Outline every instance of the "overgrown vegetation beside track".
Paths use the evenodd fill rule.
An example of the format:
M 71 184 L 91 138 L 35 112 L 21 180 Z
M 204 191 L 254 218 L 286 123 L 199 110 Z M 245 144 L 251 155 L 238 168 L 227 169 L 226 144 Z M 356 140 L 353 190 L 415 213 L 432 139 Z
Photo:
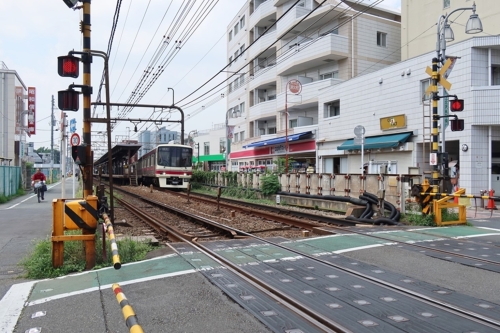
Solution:
M 26 272 L 25 278 L 36 279 L 53 278 L 73 273 L 85 271 L 85 254 L 81 241 L 68 241 L 64 243 L 64 263 L 61 268 L 52 268 L 52 242 L 49 238 L 35 243 L 33 251 L 22 260 L 20 264 Z M 136 242 L 130 239 L 117 240 L 117 245 L 119 250 L 120 260 L 122 264 L 144 260 L 148 252 L 156 248 L 149 243 L 141 242 Z M 101 255 L 102 251 L 102 240 L 98 239 L 100 234 L 96 234 L 96 264 L 95 269 L 113 266 L 112 258 L 109 241 L 106 241 L 107 255 L 107 260 L 103 260 Z M 67 235 L 81 234 L 81 231 L 67 231 Z

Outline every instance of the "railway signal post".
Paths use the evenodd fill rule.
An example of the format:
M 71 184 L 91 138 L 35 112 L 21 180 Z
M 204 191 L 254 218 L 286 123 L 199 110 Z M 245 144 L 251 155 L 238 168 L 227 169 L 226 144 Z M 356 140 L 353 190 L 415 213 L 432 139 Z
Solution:
M 83 85 L 70 85 L 69 89 L 58 92 L 58 104 L 60 109 L 64 111 L 78 111 L 79 107 L 78 105 L 79 93 L 72 88 L 76 87 L 81 87 L 83 96 L 83 126 L 82 145 L 74 147 L 81 165 L 83 166 L 82 174 L 83 178 L 83 196 L 84 200 L 88 200 L 92 196 L 93 190 L 93 181 L 92 177 L 93 165 L 93 156 L 91 148 L 91 96 L 92 92 L 91 81 L 91 65 L 92 61 L 91 50 L 91 21 L 90 17 L 91 9 L 91 0 L 81 0 L 82 4 L 78 9 L 83 9 L 83 19 L 80 23 L 80 29 L 83 35 L 83 50 L 81 59 L 74 57 L 72 54 L 58 58 L 58 72 L 60 76 L 77 78 L 79 75 L 79 60 L 83 63 Z M 95 265 L 95 247 L 94 240 L 84 242 L 84 248 L 86 256 L 86 269 L 92 269 Z M 83 236 L 95 235 L 95 228 L 82 228 L 82 232 Z M 64 0 L 65 4 L 71 9 L 76 5 L 77 1 L 69 0 Z

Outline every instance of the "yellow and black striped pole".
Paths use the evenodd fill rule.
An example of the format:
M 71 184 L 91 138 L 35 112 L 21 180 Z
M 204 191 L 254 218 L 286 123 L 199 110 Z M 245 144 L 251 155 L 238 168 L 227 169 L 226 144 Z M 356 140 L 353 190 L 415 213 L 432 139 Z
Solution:
M 111 286 L 116 296 L 118 302 L 122 309 L 122 312 L 124 316 L 125 321 L 130 333 L 145 333 L 141 327 L 138 322 L 137 318 L 134 312 L 122 290 L 120 286 L 116 283 Z
M 433 57 L 432 62 L 432 77 L 431 81 L 432 101 L 432 154 L 437 158 L 438 154 L 439 138 L 438 119 L 439 121 L 438 108 L 439 97 L 438 94 L 438 84 L 439 80 L 438 65 L 438 59 Z M 432 192 L 437 194 L 439 185 L 439 172 L 438 163 L 433 164 L 432 177 Z
M 107 231 L 111 246 L 113 265 L 115 269 L 120 269 L 121 267 L 120 257 L 119 257 L 117 244 L 116 241 L 112 224 L 107 214 L 102 214 L 106 227 L 106 231 Z
M 84 182 L 83 197 L 85 198 L 92 194 L 92 172 L 93 160 L 91 146 L 91 89 L 83 89 L 83 142 L 86 146 L 86 162 L 84 166 Z M 91 0 L 83 0 L 83 19 L 81 27 L 83 36 L 83 52 L 89 52 L 89 56 L 90 58 L 91 44 Z M 83 61 L 83 86 L 91 88 L 91 60 L 87 61 Z
M 91 124 L 90 120 L 91 116 L 91 68 L 91 58 L 90 54 L 91 48 L 91 16 L 90 12 L 91 4 L 91 0 L 82 0 L 83 4 L 83 19 L 81 23 L 81 31 L 83 35 L 83 52 L 88 52 L 89 54 L 85 62 L 83 60 L 83 87 L 82 91 L 83 95 L 83 143 L 85 146 L 85 153 L 86 159 L 83 171 L 83 186 L 83 197 L 85 200 L 93 194 L 92 190 L 93 177 L 92 173 L 93 165 L 93 159 L 91 147 Z M 92 269 L 95 265 L 95 246 L 87 246 L 88 244 L 84 244 L 85 251 L 87 260 L 86 265 L 86 269 Z M 83 229 L 82 234 L 95 234 L 95 229 L 92 231 Z

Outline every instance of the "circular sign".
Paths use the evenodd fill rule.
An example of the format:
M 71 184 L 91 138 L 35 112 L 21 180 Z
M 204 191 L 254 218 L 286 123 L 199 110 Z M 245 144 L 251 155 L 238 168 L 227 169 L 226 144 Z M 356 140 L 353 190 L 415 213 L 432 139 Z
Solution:
M 302 89 L 302 85 L 301 84 L 298 80 L 294 79 L 288 81 L 288 89 L 291 93 L 295 94 L 299 94 L 300 93 Z
M 76 146 L 80 144 L 80 137 L 77 133 L 73 133 L 71 136 L 70 141 L 72 146 Z
M 354 134 L 358 137 L 360 137 L 364 135 L 365 133 L 365 128 L 361 125 L 357 125 L 359 126 L 356 126 L 354 130 Z

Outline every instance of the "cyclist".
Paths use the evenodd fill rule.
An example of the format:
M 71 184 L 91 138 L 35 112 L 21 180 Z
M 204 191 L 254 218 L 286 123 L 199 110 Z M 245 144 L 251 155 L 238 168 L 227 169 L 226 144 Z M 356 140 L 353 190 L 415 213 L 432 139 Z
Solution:
M 36 172 L 32 177 L 32 185 L 36 184 L 34 183 L 40 181 L 44 182 L 46 181 L 46 177 L 41 171 L 39 167 Z M 41 193 L 41 199 L 44 200 L 44 190 L 43 184 L 40 189 Z

